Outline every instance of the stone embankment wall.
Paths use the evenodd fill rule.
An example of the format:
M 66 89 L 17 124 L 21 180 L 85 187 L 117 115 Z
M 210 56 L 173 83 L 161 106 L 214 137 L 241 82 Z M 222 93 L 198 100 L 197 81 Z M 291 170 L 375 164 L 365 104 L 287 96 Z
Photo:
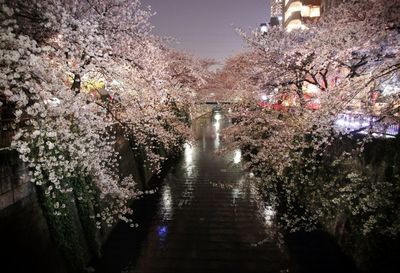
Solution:
M 92 224 L 88 218 L 87 211 L 82 215 L 83 206 L 75 201 L 70 202 L 68 210 L 70 216 L 58 220 L 46 210 L 47 202 L 40 193 L 40 188 L 36 188 L 29 180 L 29 172 L 27 166 L 20 161 L 16 152 L 8 149 L 12 136 L 12 132 L 2 132 L 0 145 L 0 234 L 1 238 L 0 255 L 1 259 L 0 272 L 4 273 L 13 272 L 81 272 L 92 259 L 100 254 L 101 245 L 106 241 L 112 229 L 104 227 L 100 232 L 92 228 Z M 116 151 L 120 153 L 121 157 L 119 173 L 123 176 L 132 174 L 141 189 L 146 188 L 148 182 L 153 175 L 152 170 L 144 165 L 145 154 L 141 150 L 133 151 L 130 144 L 123 136 L 121 131 L 117 129 Z M 160 149 L 160 155 L 165 156 L 165 151 Z M 72 200 L 74 196 L 66 196 Z
M 379 228 L 366 235 L 362 233 L 359 223 L 358 216 L 354 216 L 349 213 L 345 214 L 342 213 L 337 215 L 335 221 L 325 223 L 326 230 L 332 235 L 347 254 L 353 258 L 361 272 L 379 272 L 385 268 L 398 268 L 398 257 L 400 254 L 400 237 L 383 232 Z M 372 213 L 378 216 L 383 214 L 387 220 L 388 225 L 398 224 L 400 220 L 400 214 L 398 212 L 400 196 L 397 196 L 400 188 L 400 136 L 396 138 L 379 138 L 373 139 L 371 143 L 366 144 L 362 157 L 354 160 L 352 168 L 362 171 L 369 179 L 365 182 L 381 190 L 377 191 L 382 195 L 381 202 L 388 202 L 389 206 L 383 206 Z M 355 147 L 355 140 L 349 140 L 347 139 L 334 143 L 333 149 L 337 151 L 349 151 Z M 375 205 L 372 200 L 368 205 L 372 207 Z M 389 189 L 386 185 L 391 185 Z M 364 194 L 360 192 L 359 195 Z
M 34 190 L 32 185 L 29 181 L 28 175 L 28 171 L 26 165 L 20 163 L 15 152 L 8 149 L 11 139 L 12 135 L 11 131 L 5 131 L 0 133 L 0 211 L 32 194 Z
M 1 259 L 0 268 L 0 272 L 57 272 L 64 273 L 66 267 L 63 259 L 58 251 L 52 243 L 46 220 L 42 212 L 36 193 L 35 187 L 29 180 L 28 170 L 27 166 L 19 161 L 17 153 L 8 149 L 11 141 L 12 131 L 4 131 L 0 133 L 0 243 L 0 255 Z M 43 266 L 40 262 L 41 259 L 47 265 Z

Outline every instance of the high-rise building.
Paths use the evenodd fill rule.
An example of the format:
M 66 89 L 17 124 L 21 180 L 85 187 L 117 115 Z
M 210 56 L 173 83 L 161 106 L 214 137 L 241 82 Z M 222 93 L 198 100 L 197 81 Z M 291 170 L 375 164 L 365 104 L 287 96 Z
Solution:
M 290 31 L 294 29 L 300 29 L 305 27 L 304 24 L 305 23 L 316 20 L 320 17 L 321 13 L 321 0 L 285 0 L 283 7 L 283 24 L 284 28 Z
M 321 14 L 322 14 L 329 11 L 330 9 L 335 7 L 339 5 L 341 5 L 339 4 L 345 1 L 343 0 L 322 0 L 321 3 Z
M 270 26 L 274 26 L 281 25 L 283 18 L 283 12 L 284 4 L 284 0 L 270 0 L 271 5 L 271 9 Z

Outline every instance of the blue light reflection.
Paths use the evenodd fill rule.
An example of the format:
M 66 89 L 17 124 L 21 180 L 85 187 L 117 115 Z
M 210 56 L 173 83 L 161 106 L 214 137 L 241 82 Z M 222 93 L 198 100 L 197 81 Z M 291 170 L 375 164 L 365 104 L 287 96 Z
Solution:
M 158 233 L 159 239 L 163 241 L 164 240 L 166 239 L 168 232 L 168 227 L 166 226 L 158 226 Z

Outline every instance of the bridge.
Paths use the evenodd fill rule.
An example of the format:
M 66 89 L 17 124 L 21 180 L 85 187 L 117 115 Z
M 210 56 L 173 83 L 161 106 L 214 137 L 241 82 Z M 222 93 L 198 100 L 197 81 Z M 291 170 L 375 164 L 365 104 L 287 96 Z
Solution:
M 203 102 L 198 102 L 195 104 L 199 104 L 214 105 L 221 105 L 232 104 L 235 102 L 231 101 L 201 101 Z

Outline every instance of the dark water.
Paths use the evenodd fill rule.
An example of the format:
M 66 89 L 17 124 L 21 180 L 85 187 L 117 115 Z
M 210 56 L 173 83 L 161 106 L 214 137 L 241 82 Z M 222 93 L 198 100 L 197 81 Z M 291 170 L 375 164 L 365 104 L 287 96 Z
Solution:
M 183 157 L 166 175 L 162 182 L 159 193 L 146 198 L 135 204 L 136 220 L 141 226 L 135 230 L 123 224 L 117 226 L 104 248 L 102 259 L 95 264 L 96 271 L 107 273 L 120 272 L 143 273 L 152 272 L 165 273 L 170 272 L 179 273 L 200 272 L 204 273 L 219 272 L 241 273 L 264 272 L 356 272 L 353 264 L 341 252 L 335 243 L 329 236 L 319 232 L 289 235 L 280 241 L 279 248 L 272 220 L 275 213 L 269 206 L 260 209 L 255 201 L 256 193 L 246 174 L 240 170 L 241 155 L 238 150 L 218 157 L 215 152 L 221 149 L 220 130 L 230 123 L 220 112 L 215 112 L 212 117 L 201 118 L 193 127 L 198 141 L 192 146 L 186 145 Z

